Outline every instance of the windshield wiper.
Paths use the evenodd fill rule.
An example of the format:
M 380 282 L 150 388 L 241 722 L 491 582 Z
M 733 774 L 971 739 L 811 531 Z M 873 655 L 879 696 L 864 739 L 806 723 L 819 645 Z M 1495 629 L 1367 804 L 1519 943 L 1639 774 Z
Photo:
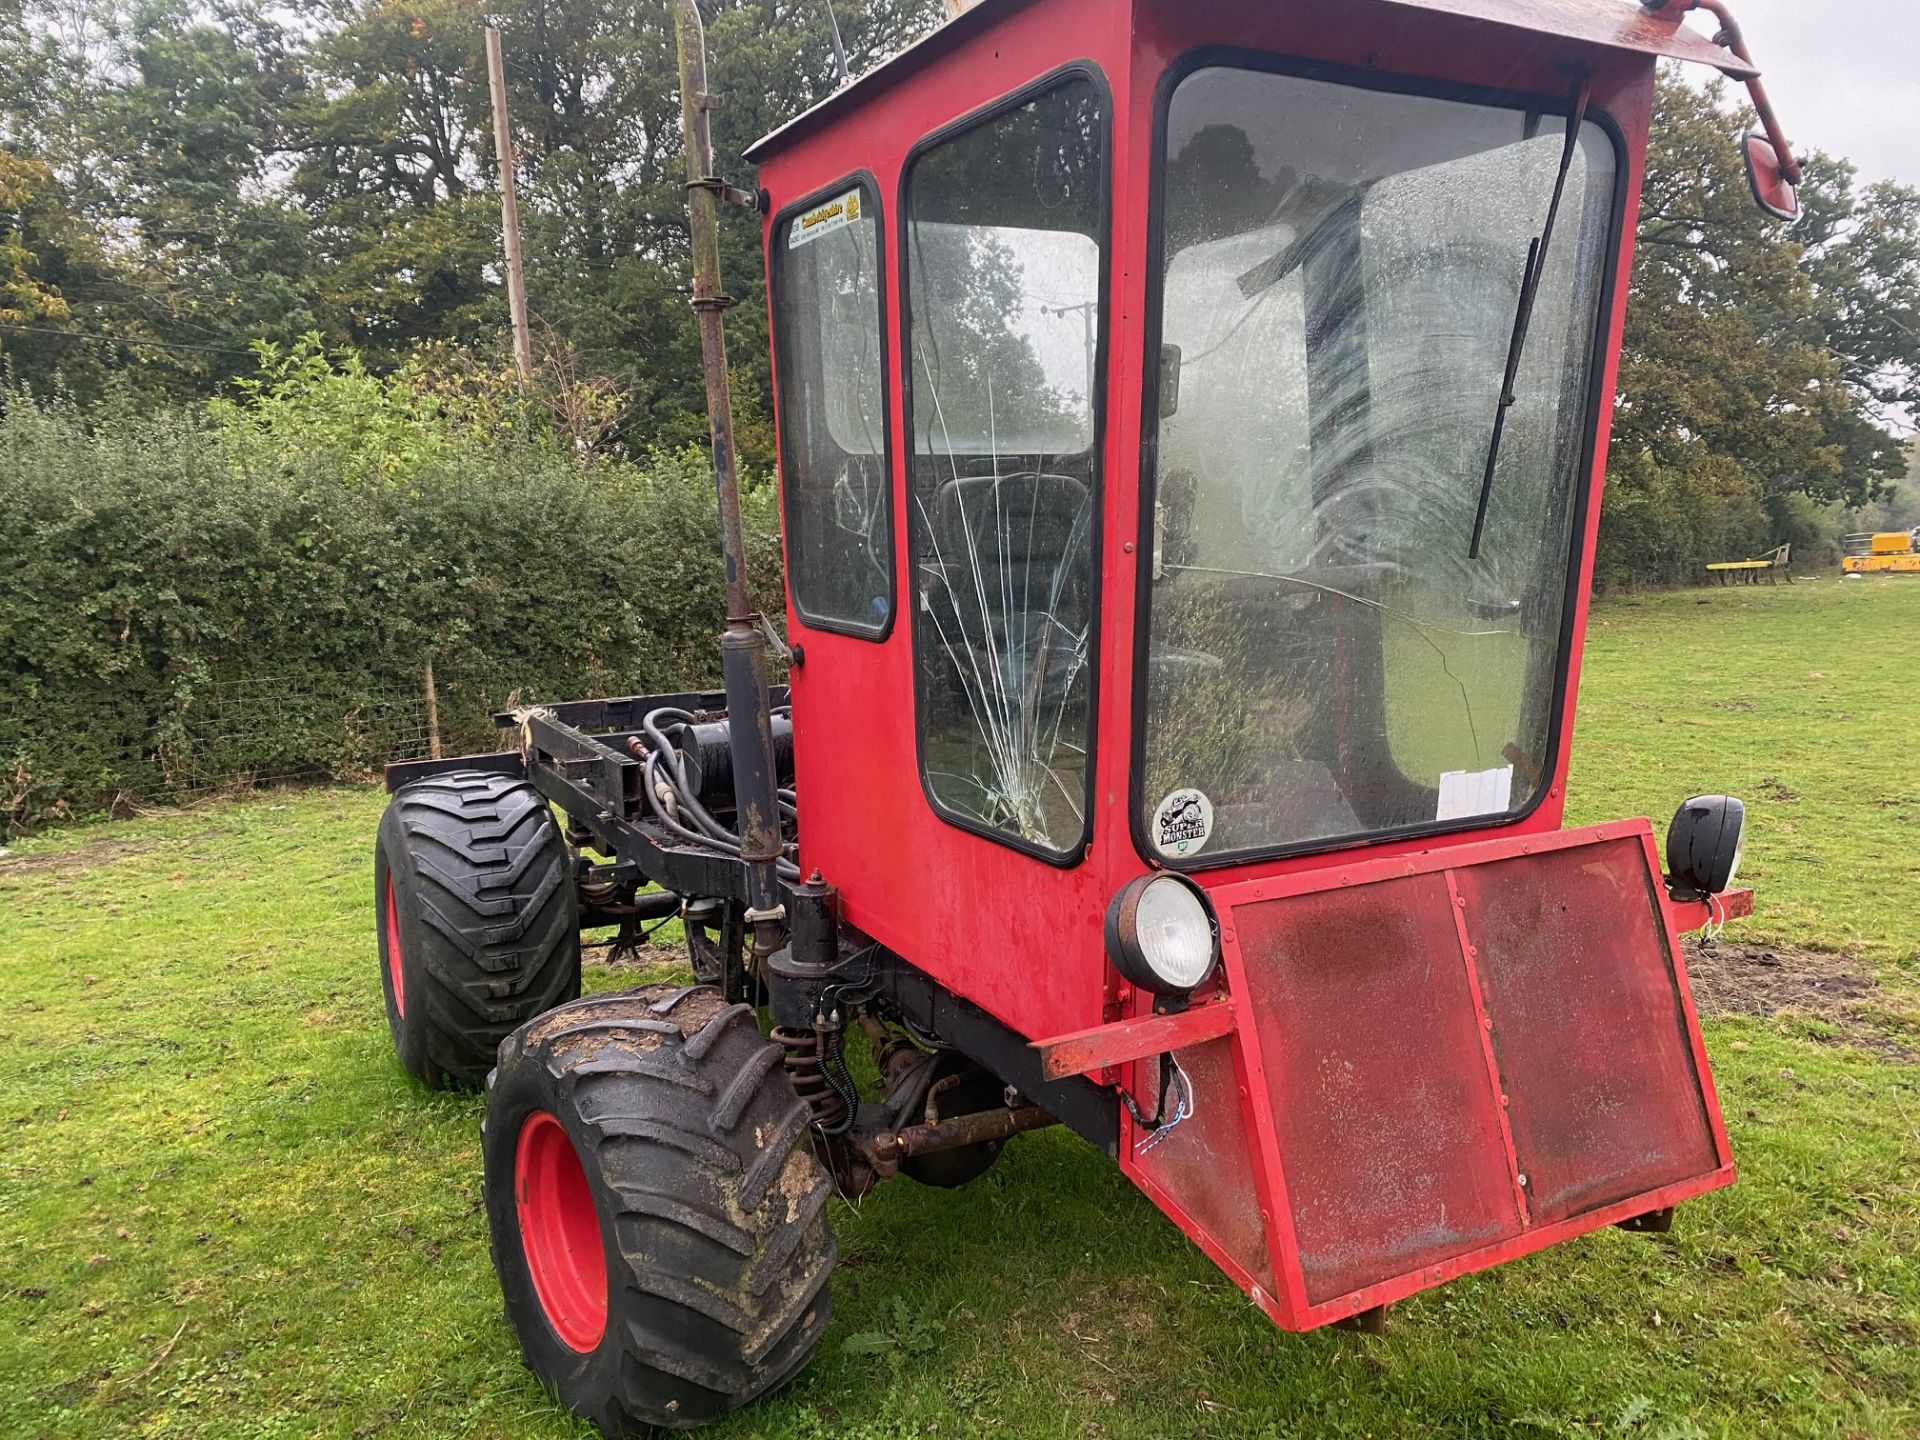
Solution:
M 1563 153 L 1547 217 L 1539 235 L 1532 241 L 1513 328 L 1504 378 L 1469 547 L 1469 559 L 1479 559 L 1508 413 L 1517 402 L 1515 389 L 1533 315 L 1559 213 L 1591 97 L 1591 82 L 1582 80 L 1575 89 Z

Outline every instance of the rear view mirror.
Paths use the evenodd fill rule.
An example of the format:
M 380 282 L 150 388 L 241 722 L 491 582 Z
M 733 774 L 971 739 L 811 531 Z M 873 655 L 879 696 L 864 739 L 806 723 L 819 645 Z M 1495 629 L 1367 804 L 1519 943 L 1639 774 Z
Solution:
M 1743 137 L 1742 146 L 1749 178 L 1755 198 L 1761 209 L 1775 218 L 1791 223 L 1800 219 L 1801 208 L 1796 189 L 1783 172 L 1781 158 L 1771 141 L 1765 135 L 1750 131 Z

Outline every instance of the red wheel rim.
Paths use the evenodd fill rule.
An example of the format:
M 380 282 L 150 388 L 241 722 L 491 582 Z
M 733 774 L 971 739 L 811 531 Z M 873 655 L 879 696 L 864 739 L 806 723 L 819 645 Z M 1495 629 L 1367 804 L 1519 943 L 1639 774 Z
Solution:
M 405 998 L 401 940 L 392 875 L 390 870 L 386 878 L 383 903 L 387 968 L 396 1011 L 401 1017 L 405 1017 Z
M 528 1269 L 548 1323 L 563 1343 L 580 1354 L 595 1350 L 604 1334 L 608 1313 L 608 1287 L 601 1233 L 586 1175 L 571 1140 L 552 1114 L 537 1110 L 526 1119 L 518 1137 L 515 1165 L 515 1193 L 519 1229 Z

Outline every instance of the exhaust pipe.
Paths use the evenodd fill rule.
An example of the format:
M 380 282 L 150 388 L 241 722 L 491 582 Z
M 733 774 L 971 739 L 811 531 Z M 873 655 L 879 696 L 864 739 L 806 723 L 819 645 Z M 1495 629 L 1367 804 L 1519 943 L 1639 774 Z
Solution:
M 724 312 L 736 303 L 722 287 L 718 215 L 722 199 L 759 208 L 754 198 L 729 186 L 714 174 L 704 28 L 695 0 L 677 0 L 674 8 L 693 263 L 693 298 L 700 330 L 726 586 L 727 622 L 720 639 L 727 706 L 737 829 L 749 875 L 748 923 L 753 927 L 755 956 L 776 948 L 784 913 L 776 864 L 783 856 L 763 621 L 749 595 L 723 323 Z

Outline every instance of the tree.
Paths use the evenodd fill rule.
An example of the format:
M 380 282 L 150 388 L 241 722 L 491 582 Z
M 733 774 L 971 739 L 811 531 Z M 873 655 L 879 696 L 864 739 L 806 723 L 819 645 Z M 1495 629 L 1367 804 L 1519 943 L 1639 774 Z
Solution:
M 53 179 L 50 167 L 0 150 L 0 324 L 20 333 L 30 333 L 49 322 L 66 320 L 71 310 L 58 288 L 48 283 L 40 276 L 41 260 L 29 243 L 29 232 L 40 228 L 37 222 L 46 216 Z
M 1818 154 L 1811 159 L 1804 200 L 1807 216 L 1794 235 L 1806 249 L 1801 266 L 1812 283 L 1822 331 L 1850 386 L 1861 400 L 1866 418 L 1881 428 L 1911 430 L 1914 415 L 1920 412 L 1920 190 L 1885 181 L 1857 191 L 1855 166 L 1844 160 Z
M 489 18 L 503 29 L 532 309 L 634 397 L 629 427 L 636 441 L 674 443 L 706 433 L 694 319 L 681 299 L 690 284 L 671 5 L 651 0 L 614 10 L 582 0 L 522 0 L 487 15 L 461 0 L 333 0 L 327 30 L 303 56 L 308 84 L 288 120 L 294 196 L 314 228 L 315 306 L 329 340 L 354 342 L 376 363 L 392 364 L 425 338 L 480 342 L 504 325 L 492 174 L 495 166 L 481 35 Z M 707 12 L 715 89 L 724 98 L 715 120 L 717 154 L 741 184 L 751 182 L 737 158 L 753 139 L 829 93 L 836 82 L 824 6 L 817 0 L 711 0 Z M 727 217 L 728 288 L 744 302 L 731 319 L 741 448 L 750 460 L 771 462 L 770 396 L 757 216 Z M 852 64 L 865 67 L 912 38 L 938 18 L 932 0 L 843 0 L 838 7 Z
M 1818 505 L 1865 503 L 1906 466 L 1905 451 L 1885 427 L 1869 382 L 1885 368 L 1884 328 L 1870 319 L 1885 270 L 1899 270 L 1891 249 L 1853 238 L 1903 232 L 1900 212 L 1887 221 L 1863 209 L 1842 177 L 1810 186 L 1806 234 L 1783 230 L 1754 207 L 1734 137 L 1738 127 L 1719 87 L 1703 93 L 1668 73 L 1659 85 L 1620 378 L 1603 534 L 1602 576 L 1623 581 L 1692 579 L 1704 561 L 1757 552 L 1780 539 L 1807 543 Z M 1828 341 L 1852 324 L 1860 337 L 1853 356 Z

